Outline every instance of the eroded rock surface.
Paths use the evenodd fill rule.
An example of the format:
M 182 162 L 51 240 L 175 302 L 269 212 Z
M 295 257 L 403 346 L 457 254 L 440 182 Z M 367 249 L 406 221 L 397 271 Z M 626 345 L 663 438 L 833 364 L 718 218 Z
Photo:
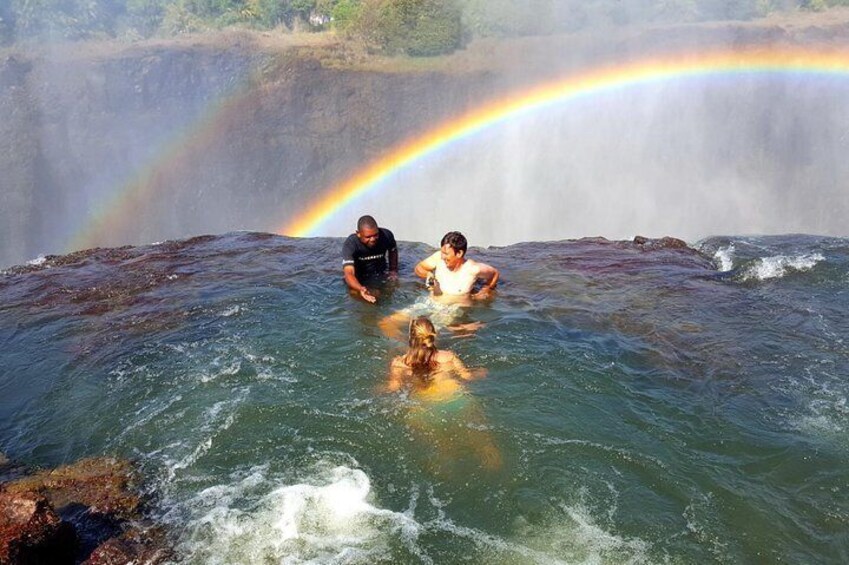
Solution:
M 74 528 L 69 523 L 62 521 L 44 496 L 31 492 L 11 493 L 0 489 L 0 564 L 73 563 L 77 546 Z
M 165 531 L 145 521 L 141 513 L 142 500 L 138 492 L 138 477 L 130 462 L 116 458 L 104 457 L 87 459 L 51 470 L 44 470 L 0 485 L 0 563 L 87 563 L 92 564 L 161 563 L 172 555 Z M 12 464 L 3 456 L 0 460 L 0 470 Z

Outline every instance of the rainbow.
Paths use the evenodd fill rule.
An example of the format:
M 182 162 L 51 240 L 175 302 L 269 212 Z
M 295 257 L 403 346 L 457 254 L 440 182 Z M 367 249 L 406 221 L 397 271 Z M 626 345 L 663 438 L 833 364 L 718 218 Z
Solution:
M 653 83 L 717 75 L 795 73 L 818 75 L 849 75 L 849 50 L 817 50 L 810 47 L 727 50 L 633 61 L 591 70 L 538 86 L 490 102 L 464 115 L 446 122 L 389 150 L 384 156 L 368 164 L 345 181 L 327 191 L 303 212 L 276 229 L 278 233 L 298 237 L 314 235 L 325 222 L 360 196 L 379 186 L 397 172 L 461 139 L 467 138 L 493 126 L 551 106 L 620 89 L 625 89 Z
M 253 87 L 259 72 L 254 70 L 245 75 L 230 91 L 210 102 L 200 113 L 197 119 L 162 142 L 145 166 L 119 186 L 90 213 L 77 231 L 70 235 L 66 248 L 67 252 L 88 248 L 116 238 L 131 241 L 134 234 L 127 233 L 120 237 L 130 224 L 138 225 L 138 216 L 144 213 L 155 196 L 165 191 L 170 184 L 170 179 L 180 174 L 183 168 L 191 168 L 206 158 L 208 147 L 217 145 L 222 137 L 229 135 L 245 114 L 258 103 Z

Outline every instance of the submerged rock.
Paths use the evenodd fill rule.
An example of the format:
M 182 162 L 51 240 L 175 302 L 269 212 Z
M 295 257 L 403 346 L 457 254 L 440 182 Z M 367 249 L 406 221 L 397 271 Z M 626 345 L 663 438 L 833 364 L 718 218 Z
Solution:
M 16 479 L 26 474 L 26 469 L 21 465 L 9 460 L 4 453 L 0 452 L 0 484 Z
M 44 496 L 31 492 L 12 493 L 0 489 L 0 563 L 73 563 L 77 547 L 77 540 L 73 526 L 61 519 Z
M 92 513 L 104 514 L 120 519 L 128 520 L 137 516 L 140 504 L 140 497 L 133 491 L 137 481 L 134 471 L 129 462 L 112 458 L 94 458 L 81 460 L 74 464 L 47 471 L 43 471 L 10 483 L 7 488 L 10 493 L 34 492 L 45 496 L 56 509 L 62 509 L 71 505 L 83 505 Z
M 7 483 L 0 486 L 0 563 L 66 563 L 83 562 L 93 564 L 144 563 L 153 564 L 162 562 L 173 556 L 164 531 L 145 522 L 141 515 L 141 498 L 138 492 L 138 476 L 129 461 L 105 457 L 85 459 L 53 470 L 41 471 Z
M 636 235 L 633 240 L 633 243 L 648 249 L 690 249 L 686 242 L 680 239 L 667 236 L 658 239 L 648 238 L 644 236 Z
M 95 549 L 82 565 L 113 565 L 135 563 L 152 565 L 163 562 L 173 557 L 173 553 L 168 545 L 164 530 L 157 528 L 133 528 L 114 538 L 110 539 Z

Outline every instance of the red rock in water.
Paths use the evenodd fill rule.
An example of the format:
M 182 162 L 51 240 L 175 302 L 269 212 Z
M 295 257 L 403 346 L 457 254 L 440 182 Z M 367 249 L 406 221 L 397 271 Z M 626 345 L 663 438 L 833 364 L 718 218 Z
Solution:
M 137 476 L 130 462 L 109 457 L 83 459 L 72 464 L 22 477 L 0 486 L 0 564 L 58 564 L 79 562 L 83 558 L 88 565 L 114 565 L 132 563 L 154 565 L 172 558 L 173 554 L 164 531 L 143 521 L 140 511 L 141 499 L 137 491 Z
M 135 480 L 133 469 L 128 461 L 105 457 L 80 460 L 73 464 L 42 472 L 17 480 L 7 485 L 7 491 L 11 493 L 35 492 L 43 495 L 59 510 L 72 503 L 85 505 L 93 512 L 112 516 L 119 519 L 131 519 L 137 515 L 141 499 L 133 490 L 132 485 Z
M 109 540 L 97 547 L 82 565 L 121 565 L 129 563 L 136 563 L 148 565 L 155 565 L 163 562 L 173 557 L 173 553 L 167 543 L 164 532 L 156 527 L 151 529 L 131 529 L 120 536 Z
M 10 493 L 4 490 L 0 492 L 0 563 L 28 564 L 47 563 L 56 564 L 73 563 L 76 549 L 76 537 L 73 527 L 61 520 L 45 497 L 32 492 L 20 493 Z

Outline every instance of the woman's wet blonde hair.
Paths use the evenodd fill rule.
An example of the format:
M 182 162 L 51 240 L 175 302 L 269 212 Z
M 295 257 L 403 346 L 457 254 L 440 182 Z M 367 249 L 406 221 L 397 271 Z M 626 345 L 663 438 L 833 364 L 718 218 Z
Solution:
M 435 355 L 437 351 L 435 343 L 436 335 L 435 327 L 427 317 L 422 316 L 411 320 L 409 331 L 408 350 L 404 358 L 404 363 L 416 372 L 428 372 L 436 367 Z

